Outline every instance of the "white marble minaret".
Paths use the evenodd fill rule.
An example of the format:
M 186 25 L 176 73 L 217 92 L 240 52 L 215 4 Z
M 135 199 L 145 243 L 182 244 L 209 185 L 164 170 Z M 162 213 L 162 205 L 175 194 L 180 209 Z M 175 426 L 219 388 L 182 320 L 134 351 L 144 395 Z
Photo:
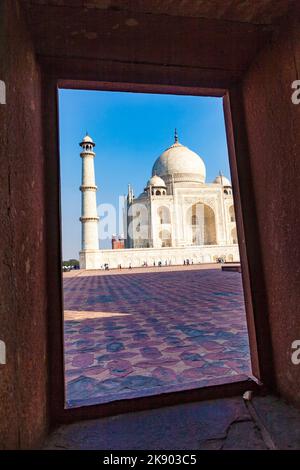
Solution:
M 99 250 L 98 231 L 98 224 L 99 218 L 97 214 L 97 208 L 96 195 L 97 187 L 95 183 L 94 161 L 95 155 L 94 149 L 95 144 L 88 134 L 83 139 L 83 141 L 79 144 L 82 148 L 80 155 L 82 159 L 82 183 L 79 190 L 82 192 L 82 208 L 80 220 L 82 224 L 82 239 L 81 256 L 87 250 Z

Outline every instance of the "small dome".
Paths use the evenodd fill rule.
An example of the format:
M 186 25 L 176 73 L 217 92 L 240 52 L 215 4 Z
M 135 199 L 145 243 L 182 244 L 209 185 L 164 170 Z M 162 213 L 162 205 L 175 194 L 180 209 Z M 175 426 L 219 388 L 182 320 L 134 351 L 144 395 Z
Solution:
M 223 175 L 218 175 L 215 179 L 213 183 L 218 184 L 222 184 L 224 186 L 230 186 L 230 187 L 232 186 L 231 183 L 228 178 L 227 178 Z
M 157 175 L 163 177 L 165 181 L 170 182 L 173 176 L 175 182 L 178 181 L 198 182 L 203 183 L 205 182 L 206 172 L 205 165 L 200 156 L 178 141 L 177 133 L 175 133 L 175 143 L 172 145 L 160 155 L 155 162 L 152 169 L 152 175 Z
M 150 185 L 154 187 L 166 187 L 166 185 L 163 179 L 160 177 L 156 175 L 153 175 L 150 179 L 147 184 L 147 187 L 151 186 Z
M 92 143 L 92 144 L 94 143 L 92 138 L 87 134 L 86 134 L 82 141 L 84 143 Z
M 148 194 L 146 190 L 146 187 L 145 190 L 141 193 L 139 195 L 136 199 L 138 200 L 139 199 L 147 198 Z

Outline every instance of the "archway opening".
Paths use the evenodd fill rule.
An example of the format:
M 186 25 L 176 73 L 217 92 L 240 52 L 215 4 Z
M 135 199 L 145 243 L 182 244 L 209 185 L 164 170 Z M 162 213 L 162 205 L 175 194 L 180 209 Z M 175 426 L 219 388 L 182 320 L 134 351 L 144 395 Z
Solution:
M 169 158 L 163 158 L 166 146 L 163 140 L 158 178 L 172 167 L 174 173 L 165 176 L 166 185 L 146 186 L 154 159 L 156 150 L 149 149 L 149 161 L 142 159 L 131 124 L 121 138 L 123 146 L 133 149 L 126 156 L 116 147 L 115 134 L 108 125 L 97 135 L 97 126 L 81 122 L 80 113 L 66 114 L 68 107 L 62 107 L 61 122 L 80 121 L 77 126 L 91 129 L 93 156 L 89 151 L 83 166 L 77 146 L 79 136 L 66 133 L 63 127 L 61 132 L 62 176 L 63 252 L 66 258 L 80 253 L 81 270 L 76 272 L 71 269 L 63 273 L 64 308 L 66 408 L 113 402 L 190 389 L 220 383 L 250 370 L 241 277 L 239 272 L 223 273 L 223 266 L 228 254 L 234 254 L 234 260 L 239 262 L 238 247 L 232 246 L 230 237 L 233 226 L 229 218 L 229 207 L 233 202 L 222 186 L 215 184 L 209 176 L 206 181 L 199 181 L 197 170 L 202 159 L 202 151 L 187 152 L 189 141 L 182 130 L 182 145 L 178 140 L 178 133 L 171 137 Z M 82 210 L 86 211 L 85 223 L 96 226 L 96 217 L 89 217 L 91 205 L 99 211 L 99 244 L 92 249 L 80 248 L 80 203 L 77 180 L 82 170 L 82 176 L 94 176 L 93 184 L 82 185 Z M 148 148 L 148 128 L 141 117 L 141 105 L 138 94 L 106 94 L 100 93 L 99 100 L 111 100 L 112 117 L 110 122 L 119 122 L 119 100 L 123 100 L 123 114 L 136 112 L 134 131 L 140 125 Z M 113 214 L 112 237 L 119 242 L 113 245 L 101 227 L 103 223 L 109 224 Z M 191 98 L 181 97 L 186 103 L 186 129 L 190 128 L 189 122 Z M 143 117 L 153 103 L 153 94 L 147 99 L 143 96 Z M 88 109 L 94 109 L 96 97 L 85 96 Z M 75 163 L 68 150 L 71 140 L 78 157 Z M 169 113 L 169 99 L 157 98 Z M 112 158 L 102 158 L 105 138 L 106 151 Z M 207 158 L 207 171 L 211 161 L 203 148 L 203 159 Z M 191 145 L 197 150 L 198 140 L 196 134 Z M 76 92 L 72 93 L 72 110 L 76 103 Z M 126 192 L 129 188 L 120 205 L 119 191 Z M 157 125 L 157 113 L 153 111 L 153 122 Z M 180 111 L 182 116 L 182 105 L 174 102 Z M 215 175 L 218 169 L 214 168 L 209 171 Z M 132 120 L 127 116 L 124 125 Z M 215 366 L 215 361 L 220 361 L 220 367 Z M 235 369 L 230 365 L 235 359 Z M 72 192 L 66 191 L 70 185 Z
M 161 243 L 161 247 L 171 247 L 172 245 L 172 241 L 171 232 L 168 230 L 162 230 L 159 232 L 159 236 Z
M 232 244 L 237 244 L 238 242 L 237 235 L 237 231 L 235 226 L 231 231 L 231 238 Z
M 187 212 L 187 220 L 188 240 L 191 245 L 214 245 L 217 243 L 216 232 L 216 226 L 215 215 L 214 211 L 211 207 L 206 204 L 202 202 L 197 202 L 190 207 Z
M 230 222 L 234 222 L 236 221 L 234 207 L 233 205 L 229 207 L 229 212 Z
M 170 224 L 171 222 L 171 217 L 169 208 L 165 206 L 160 206 L 157 211 L 158 215 L 158 220 L 160 225 L 166 224 Z

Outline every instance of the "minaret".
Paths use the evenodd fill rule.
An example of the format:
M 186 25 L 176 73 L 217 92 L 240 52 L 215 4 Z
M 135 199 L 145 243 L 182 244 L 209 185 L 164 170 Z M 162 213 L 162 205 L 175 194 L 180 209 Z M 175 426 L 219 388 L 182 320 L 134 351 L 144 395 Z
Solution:
M 221 182 L 222 187 L 223 185 L 223 175 L 221 170 L 219 170 L 219 174 Z
M 134 197 L 133 190 L 130 184 L 128 184 L 128 194 L 127 198 L 130 205 L 132 202 Z
M 131 231 L 132 229 L 132 222 L 133 220 L 132 209 L 131 205 L 133 201 L 134 196 L 133 194 L 133 190 L 130 184 L 128 184 L 128 192 L 126 200 L 126 217 L 127 221 L 126 234 L 126 248 L 133 248 L 133 240 Z
M 95 144 L 89 135 L 87 133 L 80 145 L 82 149 L 80 156 L 82 159 L 82 183 L 79 190 L 82 192 L 82 208 L 80 220 L 82 224 L 82 251 L 89 250 L 99 250 L 98 233 L 98 224 L 99 218 L 97 214 L 97 208 L 96 195 L 97 187 L 95 183 L 94 160 L 95 154 L 94 150 Z

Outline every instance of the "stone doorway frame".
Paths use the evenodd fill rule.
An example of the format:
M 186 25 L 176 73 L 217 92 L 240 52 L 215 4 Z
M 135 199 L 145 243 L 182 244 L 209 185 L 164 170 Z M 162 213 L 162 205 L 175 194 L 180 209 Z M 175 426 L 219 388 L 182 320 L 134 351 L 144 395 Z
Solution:
M 250 389 L 254 390 L 261 389 L 262 384 L 268 388 L 273 386 L 272 350 L 266 304 L 266 296 L 262 268 L 256 215 L 251 181 L 247 139 L 241 89 L 238 84 L 229 89 L 166 85 L 130 83 L 119 81 L 99 81 L 64 79 L 58 79 L 59 73 L 52 70 L 44 78 L 44 131 L 46 160 L 45 165 L 45 188 L 47 236 L 47 289 L 51 294 L 48 301 L 48 310 L 49 326 L 48 330 L 50 413 L 52 424 L 67 423 L 83 419 L 97 418 L 117 414 L 201 400 L 218 398 L 239 394 Z M 148 397 L 144 397 L 78 408 L 65 408 L 64 348 L 63 325 L 63 300 L 61 262 L 61 231 L 59 132 L 58 88 L 110 91 L 115 91 L 219 97 L 223 99 L 224 115 L 236 214 L 236 219 L 241 262 L 247 321 L 253 377 L 245 381 L 230 383 L 209 387 Z

